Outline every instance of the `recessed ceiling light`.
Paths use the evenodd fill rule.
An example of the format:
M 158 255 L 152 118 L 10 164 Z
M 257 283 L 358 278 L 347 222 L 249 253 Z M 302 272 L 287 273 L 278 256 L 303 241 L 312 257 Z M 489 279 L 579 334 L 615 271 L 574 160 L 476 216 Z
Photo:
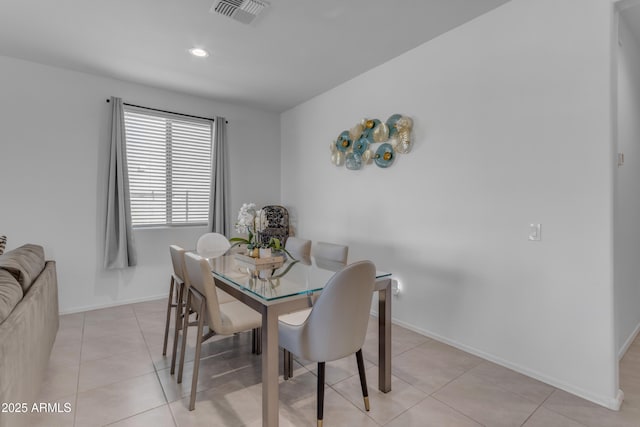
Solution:
M 192 48 L 188 50 L 193 56 L 200 57 L 205 57 L 209 56 L 209 53 L 205 50 L 201 48 Z

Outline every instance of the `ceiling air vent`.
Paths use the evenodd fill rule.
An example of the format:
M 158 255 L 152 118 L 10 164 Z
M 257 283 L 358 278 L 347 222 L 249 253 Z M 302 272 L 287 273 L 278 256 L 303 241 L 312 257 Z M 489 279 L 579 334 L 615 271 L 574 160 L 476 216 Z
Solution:
M 210 11 L 212 13 L 217 13 L 231 18 L 245 24 L 250 24 L 258 15 L 263 9 L 269 6 L 268 2 L 261 0 L 216 0 Z

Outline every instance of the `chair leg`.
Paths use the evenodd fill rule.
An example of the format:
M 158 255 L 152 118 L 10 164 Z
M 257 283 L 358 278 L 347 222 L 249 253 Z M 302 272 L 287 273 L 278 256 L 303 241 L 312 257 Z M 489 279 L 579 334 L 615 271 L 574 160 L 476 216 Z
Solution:
M 202 341 L 204 322 L 204 316 L 200 316 L 198 327 L 198 332 L 196 344 L 196 350 L 194 362 L 192 381 L 189 409 L 192 412 L 195 408 L 195 403 L 197 386 L 199 369 L 200 358 Z M 200 308 L 199 312 L 202 313 L 204 312 L 204 300 L 202 300 L 200 304 Z
M 252 328 L 252 354 L 256 354 L 257 350 L 257 332 L 255 327 L 253 330 Z
M 163 356 L 166 355 L 168 337 L 170 320 L 171 316 L 172 303 L 174 290 L 175 281 L 172 275 L 170 283 L 170 289 L 168 301 L 167 305 L 166 318 L 166 322 L 164 334 L 163 351 Z
M 365 373 L 363 357 L 362 351 L 361 349 L 356 352 L 356 356 L 358 368 L 364 403 L 366 411 L 370 411 L 370 406 L 369 402 L 368 391 L 366 380 L 366 373 Z
M 291 354 L 289 351 L 283 348 L 283 378 L 286 382 L 290 377 L 290 369 L 291 357 L 290 359 Z
M 177 295 L 177 304 L 175 316 L 174 336 L 171 365 L 170 373 L 172 376 L 175 372 L 176 359 L 177 353 L 177 349 L 179 334 L 179 330 L 182 329 L 184 323 L 183 302 L 184 283 L 182 283 L 178 286 Z
M 318 362 L 317 368 L 318 366 L 317 393 L 317 427 L 322 427 L 323 421 L 324 394 L 325 370 L 325 362 Z
M 252 354 L 255 354 L 260 355 L 262 351 L 262 347 L 261 342 L 262 344 L 261 335 L 261 327 L 256 328 L 252 329 Z
M 185 358 L 186 348 L 187 335 L 189 323 L 189 315 L 191 308 L 191 292 L 187 296 L 187 301 L 185 310 L 185 314 L 183 320 L 184 321 L 182 329 L 182 339 L 181 352 L 177 382 L 178 383 L 182 382 L 183 371 Z

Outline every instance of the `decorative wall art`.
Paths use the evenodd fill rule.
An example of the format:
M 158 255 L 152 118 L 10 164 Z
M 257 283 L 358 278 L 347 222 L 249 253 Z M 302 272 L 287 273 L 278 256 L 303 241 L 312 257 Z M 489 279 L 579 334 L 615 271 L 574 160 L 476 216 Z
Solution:
M 330 143 L 331 161 L 336 166 L 345 165 L 348 170 L 359 170 L 366 164 L 374 163 L 381 168 L 387 168 L 393 164 L 397 153 L 405 154 L 410 152 L 412 147 L 411 134 L 413 123 L 412 118 L 399 114 L 393 114 L 384 123 L 377 119 L 364 119 L 349 130 L 343 131 L 334 142 Z

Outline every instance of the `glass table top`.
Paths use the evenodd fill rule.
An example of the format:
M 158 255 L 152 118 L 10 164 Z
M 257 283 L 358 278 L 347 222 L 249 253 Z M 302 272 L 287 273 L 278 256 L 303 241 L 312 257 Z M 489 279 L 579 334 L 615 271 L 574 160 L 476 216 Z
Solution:
M 256 265 L 254 261 L 243 255 L 231 254 L 212 259 L 210 260 L 213 276 L 218 276 L 263 299 L 269 301 L 292 296 L 310 294 L 322 289 L 336 272 L 343 268 L 342 264 L 320 259 L 311 258 L 304 260 L 292 260 L 268 262 L 262 265 Z M 392 274 L 378 271 L 375 278 L 389 277 Z

